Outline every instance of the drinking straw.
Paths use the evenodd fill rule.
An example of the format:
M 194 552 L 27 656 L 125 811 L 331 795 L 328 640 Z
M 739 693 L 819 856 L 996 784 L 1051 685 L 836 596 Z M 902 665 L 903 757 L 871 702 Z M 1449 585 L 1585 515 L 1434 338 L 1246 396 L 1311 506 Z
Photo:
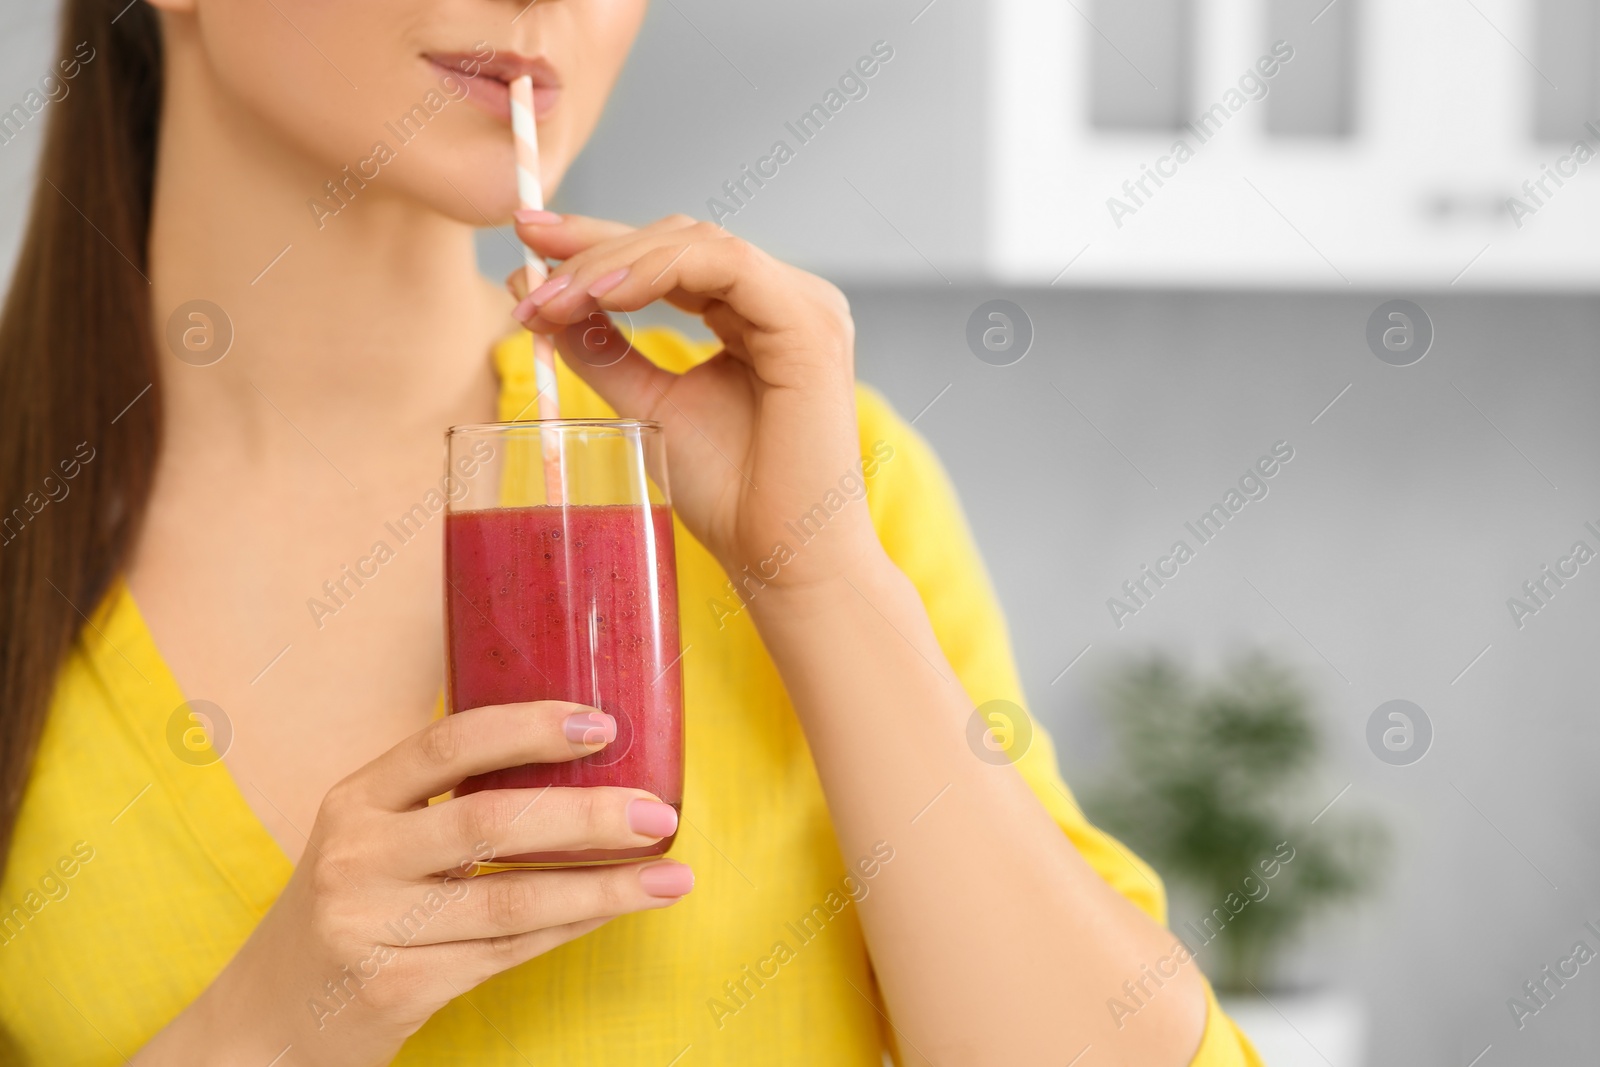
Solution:
M 542 210 L 544 205 L 539 176 L 539 158 L 531 76 L 523 75 L 510 82 L 510 102 L 519 200 L 521 208 Z M 538 416 L 542 420 L 558 419 L 560 414 L 553 343 L 546 334 L 534 334 L 534 345 Z M 564 504 L 560 434 L 541 434 L 547 499 L 550 504 Z M 524 279 L 529 293 L 548 278 L 548 268 L 540 256 L 524 244 Z

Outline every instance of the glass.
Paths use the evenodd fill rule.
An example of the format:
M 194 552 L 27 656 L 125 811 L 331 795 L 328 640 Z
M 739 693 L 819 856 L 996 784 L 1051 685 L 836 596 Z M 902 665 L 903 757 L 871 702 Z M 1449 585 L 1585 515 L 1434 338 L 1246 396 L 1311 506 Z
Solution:
M 445 607 L 449 712 L 512 702 L 558 699 L 593 705 L 616 718 L 617 738 L 599 752 L 570 762 L 526 765 L 471 777 L 455 789 L 458 796 L 485 789 L 607 785 L 645 789 L 681 811 L 683 776 L 682 699 L 674 538 L 661 425 L 637 420 L 545 420 L 455 427 L 446 436 L 450 501 L 445 522 Z M 493 865 L 545 867 L 620 862 L 667 853 L 676 835 L 644 848 L 538 853 L 494 858 Z

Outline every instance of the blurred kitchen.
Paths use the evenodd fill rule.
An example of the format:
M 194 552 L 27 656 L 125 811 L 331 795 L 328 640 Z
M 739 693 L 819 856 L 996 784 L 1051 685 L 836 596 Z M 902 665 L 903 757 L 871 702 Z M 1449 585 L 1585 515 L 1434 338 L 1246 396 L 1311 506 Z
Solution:
M 1594 693 L 1600 690 L 1600 565 L 1600 444 L 1597 288 L 1600 276 L 1600 3 L 1587 0 L 943 0 L 784 5 L 658 0 L 598 134 L 552 206 L 636 222 L 679 211 L 707 218 L 843 286 L 857 317 L 859 369 L 940 451 L 1008 613 L 1030 705 L 1085 807 L 1153 861 L 1173 892 L 1173 929 L 1189 924 L 1200 960 L 1270 1064 L 1387 1067 L 1595 1063 L 1600 1031 L 1600 855 L 1591 832 L 1600 808 Z M 0 5 L 0 111 L 39 85 L 51 44 L 51 5 L 8 0 Z M 1162 762 L 1240 834 L 1209 845 L 1151 830 L 1149 813 L 1183 814 L 1152 778 L 1138 797 L 1106 786 Z M 9 271 L 41 131 L 0 114 L 0 255 Z M 498 279 L 520 260 L 506 233 L 483 232 L 484 269 Z M 1293 854 L 1277 878 L 1228 894 L 1285 840 Z M 1184 749 L 1153 755 L 1139 730 L 1166 730 Z

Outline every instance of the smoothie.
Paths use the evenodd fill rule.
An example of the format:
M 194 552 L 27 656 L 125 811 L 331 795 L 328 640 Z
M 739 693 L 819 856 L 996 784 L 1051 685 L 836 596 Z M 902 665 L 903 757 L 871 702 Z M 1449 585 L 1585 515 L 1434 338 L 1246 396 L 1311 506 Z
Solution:
M 474 776 L 457 787 L 457 795 L 484 789 L 611 785 L 645 789 L 678 808 L 683 783 L 680 648 L 671 508 L 640 504 L 496 508 L 448 514 L 445 527 L 446 613 L 450 712 L 508 702 L 559 699 L 595 706 L 617 719 L 617 739 L 599 752 L 571 762 L 527 765 Z M 645 848 L 497 856 L 498 863 L 563 865 L 628 860 L 666 853 L 674 837 Z

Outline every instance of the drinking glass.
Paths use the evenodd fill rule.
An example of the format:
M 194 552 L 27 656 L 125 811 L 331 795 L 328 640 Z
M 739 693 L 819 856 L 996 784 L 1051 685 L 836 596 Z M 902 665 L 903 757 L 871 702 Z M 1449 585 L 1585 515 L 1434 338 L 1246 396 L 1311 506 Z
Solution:
M 525 765 L 471 777 L 456 788 L 457 796 L 493 788 L 621 786 L 643 789 L 681 810 L 683 779 L 682 693 L 673 526 L 661 426 L 641 419 L 558 419 L 454 427 L 447 433 L 447 510 L 444 536 L 448 711 L 550 698 L 590 705 L 615 717 L 617 737 L 601 751 L 569 762 Z M 619 862 L 660 855 L 669 850 L 676 835 L 642 848 L 537 853 L 493 858 L 492 866 L 547 867 Z

